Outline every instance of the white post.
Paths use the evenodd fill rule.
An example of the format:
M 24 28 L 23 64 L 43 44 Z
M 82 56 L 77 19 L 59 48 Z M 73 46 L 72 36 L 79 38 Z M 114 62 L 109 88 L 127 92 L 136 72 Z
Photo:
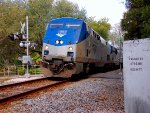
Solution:
M 27 41 L 27 56 L 29 56 L 29 41 L 28 37 L 29 39 L 28 34 L 28 16 L 26 16 L 26 32 L 27 38 L 26 43 Z M 28 78 L 30 77 L 29 70 L 29 65 L 27 61 L 27 67 L 25 77 Z
M 119 46 L 120 50 L 119 60 L 120 64 L 120 72 L 122 73 L 121 59 L 122 61 L 121 57 L 122 51 L 121 43 L 121 39 L 122 35 L 120 30 L 119 34 L 120 38 L 119 37 L 120 40 L 119 41 L 120 45 L 119 43 L 120 48 Z

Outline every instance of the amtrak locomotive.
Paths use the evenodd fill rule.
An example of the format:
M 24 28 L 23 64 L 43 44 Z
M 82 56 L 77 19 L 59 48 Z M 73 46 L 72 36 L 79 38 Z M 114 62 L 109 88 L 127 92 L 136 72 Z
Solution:
M 45 76 L 54 77 L 60 77 L 67 78 L 72 76 L 73 75 L 81 73 L 88 73 L 91 67 L 92 68 L 96 68 L 101 67 L 105 68 L 113 65 L 117 65 L 119 64 L 118 57 L 117 59 L 118 54 L 117 49 L 112 46 L 105 41 L 102 37 L 91 28 L 81 19 L 73 18 L 69 17 L 65 17 L 63 18 L 59 18 L 51 20 L 48 24 L 47 29 L 45 35 L 43 39 L 43 43 L 42 58 L 41 67 L 43 71 Z

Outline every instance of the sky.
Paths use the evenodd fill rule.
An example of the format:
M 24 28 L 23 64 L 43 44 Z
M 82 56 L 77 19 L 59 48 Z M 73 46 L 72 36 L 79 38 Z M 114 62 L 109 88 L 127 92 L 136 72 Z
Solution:
M 125 1 L 126 0 L 68 0 L 74 3 L 77 3 L 78 4 L 80 8 L 85 8 L 87 12 L 88 17 L 95 17 L 95 20 L 98 20 L 104 17 L 105 17 L 109 19 L 109 23 L 113 26 L 118 23 L 119 23 L 122 18 L 123 18 L 123 14 L 126 10 L 124 3 L 121 3 Z

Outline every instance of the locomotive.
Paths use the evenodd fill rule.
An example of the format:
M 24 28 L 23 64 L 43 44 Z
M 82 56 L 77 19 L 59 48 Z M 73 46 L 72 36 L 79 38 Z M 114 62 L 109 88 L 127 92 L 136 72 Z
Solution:
M 59 77 L 68 78 L 74 75 L 82 73 L 87 73 L 89 72 L 91 68 L 109 68 L 110 66 L 119 65 L 118 54 L 118 53 L 117 49 L 105 41 L 100 35 L 87 25 L 88 24 L 81 19 L 68 17 L 62 17 L 64 18 L 59 18 L 51 20 L 49 22 L 47 26 L 45 35 L 43 39 L 42 59 L 41 66 L 43 72 L 46 77 Z

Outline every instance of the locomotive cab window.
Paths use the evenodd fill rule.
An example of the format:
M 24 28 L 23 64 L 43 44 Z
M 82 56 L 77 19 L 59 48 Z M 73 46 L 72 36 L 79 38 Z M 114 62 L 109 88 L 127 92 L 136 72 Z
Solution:
M 94 35 L 95 39 L 97 36 L 95 32 Z
M 93 35 L 95 38 L 95 32 L 93 30 Z
M 98 34 L 97 36 L 97 40 L 100 40 L 100 36 Z
M 68 28 L 72 28 L 76 29 L 80 28 L 81 25 L 79 24 L 73 24 L 70 23 L 66 24 L 67 29 Z
M 63 27 L 63 23 L 52 23 L 48 26 L 50 26 L 50 28 L 62 28 Z

